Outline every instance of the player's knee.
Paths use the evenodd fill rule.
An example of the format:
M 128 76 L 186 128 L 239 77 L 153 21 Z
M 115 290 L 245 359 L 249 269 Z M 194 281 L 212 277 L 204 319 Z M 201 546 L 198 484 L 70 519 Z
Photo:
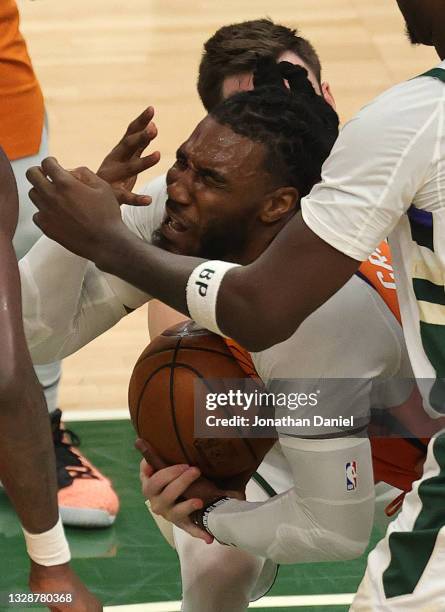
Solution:
M 202 612 L 200 611 L 230 612 L 247 609 L 253 588 L 261 572 L 263 564 L 262 560 L 240 550 L 218 545 L 219 544 L 197 548 L 196 541 L 182 542 L 180 552 L 181 568 L 183 588 L 183 611 Z

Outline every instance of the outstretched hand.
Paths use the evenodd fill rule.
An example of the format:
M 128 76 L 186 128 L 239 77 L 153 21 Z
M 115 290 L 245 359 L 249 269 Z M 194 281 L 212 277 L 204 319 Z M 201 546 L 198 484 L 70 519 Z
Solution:
M 123 137 L 102 162 L 96 174 L 111 185 L 119 204 L 146 205 L 152 201 L 150 197 L 131 193 L 138 174 L 152 167 L 158 163 L 160 158 L 160 153 L 156 151 L 144 157 L 141 156 L 145 149 L 157 137 L 157 128 L 153 121 L 154 111 L 153 107 L 148 107 L 135 119 L 129 125 Z

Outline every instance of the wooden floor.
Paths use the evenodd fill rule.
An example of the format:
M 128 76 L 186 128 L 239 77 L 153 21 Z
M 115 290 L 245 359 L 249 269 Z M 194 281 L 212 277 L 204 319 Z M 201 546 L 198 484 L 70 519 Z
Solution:
M 395 82 L 414 75 L 438 62 L 432 49 L 410 47 L 403 33 L 403 23 L 394 0 L 277 0 L 273 2 L 262 0 L 132 0 L 21 0 L 22 28 L 45 95 L 50 122 L 50 152 L 67 166 L 88 165 L 94 170 L 119 137 L 129 120 L 149 104 L 156 106 L 159 135 L 156 146 L 163 154 L 158 169 L 142 177 L 143 182 L 168 169 L 178 144 L 187 136 L 204 113 L 195 89 L 198 64 L 203 43 L 220 25 L 267 16 L 296 28 L 316 46 L 323 64 L 323 79 L 330 82 L 342 120 L 346 120 L 365 103 Z M 145 309 L 133 314 L 115 328 L 65 361 L 60 405 L 65 409 L 118 408 L 126 407 L 126 387 L 133 363 L 148 340 Z

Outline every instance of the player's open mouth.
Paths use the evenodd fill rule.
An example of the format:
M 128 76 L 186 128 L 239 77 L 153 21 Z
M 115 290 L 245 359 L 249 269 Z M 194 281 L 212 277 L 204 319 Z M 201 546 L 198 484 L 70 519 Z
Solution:
M 176 218 L 174 218 L 169 214 L 167 213 L 164 218 L 162 225 L 162 230 L 169 234 L 174 233 L 181 233 L 185 232 L 188 228 Z

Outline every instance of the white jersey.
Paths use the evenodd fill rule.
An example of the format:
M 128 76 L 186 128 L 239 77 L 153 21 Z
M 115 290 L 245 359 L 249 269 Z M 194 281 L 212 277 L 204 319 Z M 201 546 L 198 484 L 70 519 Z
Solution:
M 279 496 L 264 503 L 230 502 L 211 513 L 208 523 L 217 537 L 277 562 L 289 562 L 345 558 L 359 554 L 366 547 L 373 517 L 373 477 L 369 441 L 365 438 L 345 437 L 339 440 L 302 440 L 295 431 L 284 431 L 280 442 L 281 448 L 275 448 L 264 463 L 283 476 Z M 331 414 L 366 416 L 374 405 L 396 406 L 402 403 L 411 391 L 405 380 L 411 373 L 400 326 L 377 293 L 359 278 L 354 277 L 324 305 L 311 315 L 287 341 L 251 356 L 259 375 L 267 383 L 291 378 L 307 392 L 307 378 L 316 382 L 331 378 L 343 382 L 345 378 L 351 379 L 346 392 L 333 393 L 330 408 Z M 112 326 L 129 311 L 148 301 L 150 297 L 119 279 L 100 271 L 91 263 L 71 253 L 46 237 L 42 237 L 20 264 L 25 329 L 33 360 L 45 363 L 72 353 Z M 167 197 L 165 177 L 159 177 L 143 190 L 154 199 L 149 207 L 122 206 L 122 213 L 125 224 L 143 240 L 150 241 L 152 233 L 161 223 Z M 261 538 L 250 535 L 249 526 L 261 526 Z M 338 511 L 332 513 L 332 503 Z M 348 477 L 352 486 L 347 488 Z
M 433 416 L 444 412 L 445 395 L 441 390 L 440 378 L 445 378 L 445 296 L 444 289 L 445 259 L 445 84 L 445 61 L 429 76 L 422 76 L 395 86 L 362 109 L 357 116 L 344 127 L 322 172 L 322 180 L 301 203 L 304 221 L 319 236 L 338 250 L 357 260 L 365 260 L 379 243 L 388 236 L 392 251 L 404 331 L 412 365 L 419 382 L 428 412 Z

